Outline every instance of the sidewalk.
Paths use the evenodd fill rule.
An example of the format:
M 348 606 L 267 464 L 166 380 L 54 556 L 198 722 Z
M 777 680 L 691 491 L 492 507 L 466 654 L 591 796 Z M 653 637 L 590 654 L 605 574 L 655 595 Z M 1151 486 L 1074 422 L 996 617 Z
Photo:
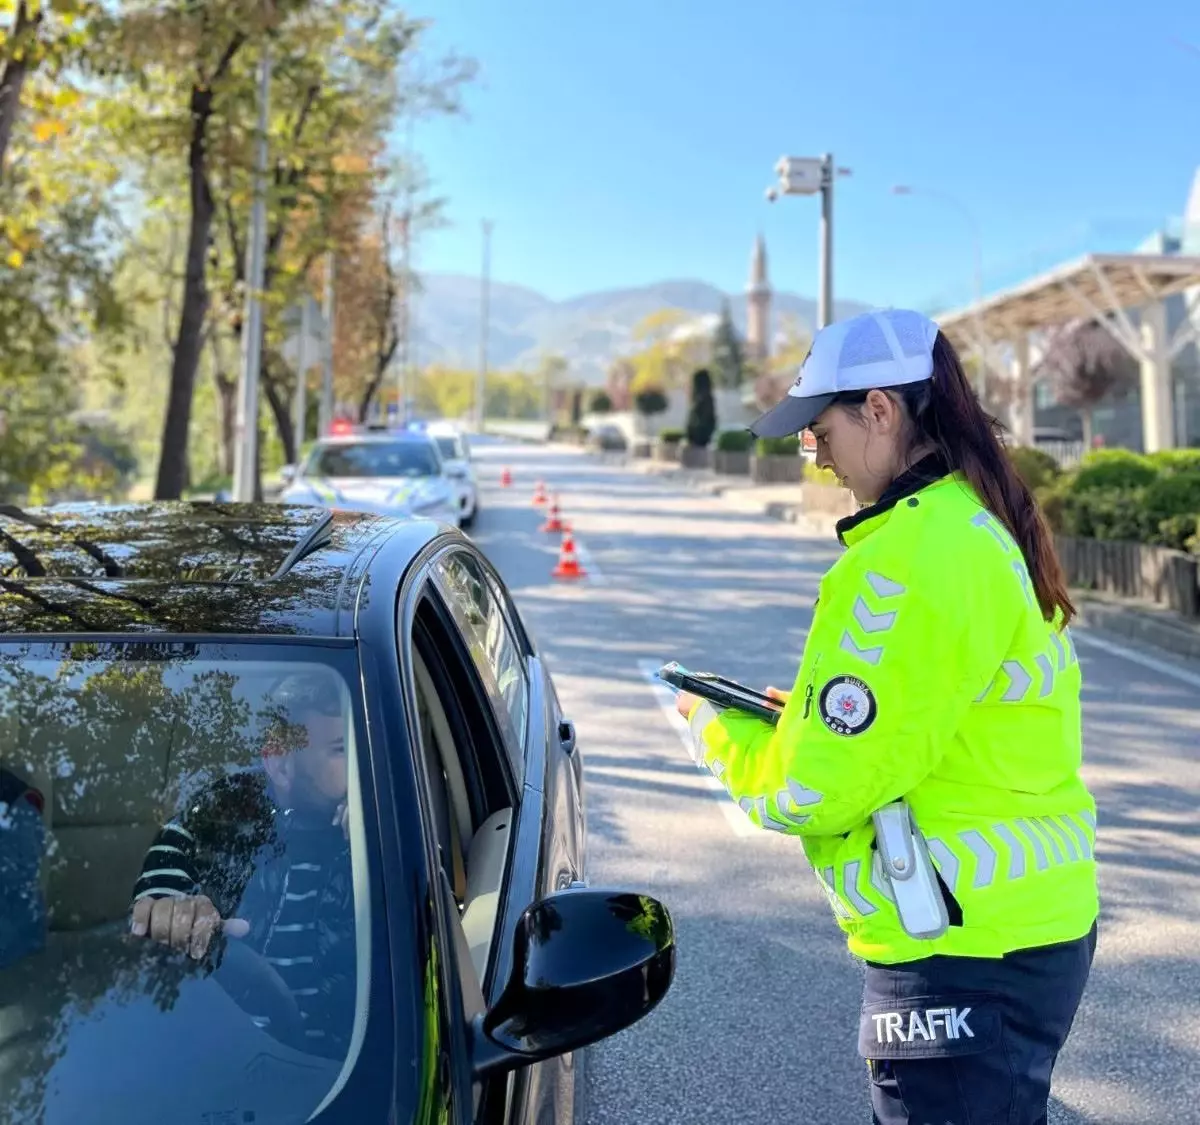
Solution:
M 744 477 L 721 475 L 705 470 L 693 470 L 666 463 L 624 458 L 619 455 L 596 455 L 610 464 L 620 464 L 633 471 L 657 476 L 716 497 L 740 510 L 800 525 L 804 533 L 824 537 L 833 536 L 837 518 L 829 514 L 804 512 L 798 484 L 757 485 Z M 1073 589 L 1072 594 L 1079 612 L 1079 624 L 1098 628 L 1186 658 L 1200 660 L 1200 623 L 1186 620 L 1165 609 L 1088 590 Z

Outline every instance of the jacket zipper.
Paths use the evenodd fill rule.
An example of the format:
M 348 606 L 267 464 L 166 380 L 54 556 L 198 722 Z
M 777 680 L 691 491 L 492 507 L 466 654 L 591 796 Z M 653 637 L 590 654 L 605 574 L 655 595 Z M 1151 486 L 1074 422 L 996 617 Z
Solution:
M 817 670 L 821 659 L 819 655 L 814 662 L 805 691 L 804 708 L 802 717 L 807 718 L 810 714 Z

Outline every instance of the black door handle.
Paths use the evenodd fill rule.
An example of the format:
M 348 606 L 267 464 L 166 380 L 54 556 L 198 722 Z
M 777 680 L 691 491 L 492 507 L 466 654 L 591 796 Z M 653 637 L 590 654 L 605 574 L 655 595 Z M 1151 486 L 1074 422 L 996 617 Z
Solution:
M 558 735 L 560 743 L 563 749 L 568 755 L 573 754 L 576 747 L 576 733 L 574 723 L 568 720 L 560 720 L 558 727 Z

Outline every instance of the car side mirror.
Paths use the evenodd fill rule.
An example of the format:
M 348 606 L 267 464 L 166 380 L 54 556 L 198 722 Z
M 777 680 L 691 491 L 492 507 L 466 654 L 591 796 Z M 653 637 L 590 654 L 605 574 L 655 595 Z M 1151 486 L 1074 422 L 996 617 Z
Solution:
M 471 1030 L 472 1064 L 476 1080 L 578 1050 L 633 1025 L 655 1008 L 670 988 L 675 970 L 676 944 L 673 921 L 665 905 L 646 895 L 581 887 L 557 892 L 537 901 L 524 912 L 515 934 L 511 976 L 494 1007 L 474 1019 Z

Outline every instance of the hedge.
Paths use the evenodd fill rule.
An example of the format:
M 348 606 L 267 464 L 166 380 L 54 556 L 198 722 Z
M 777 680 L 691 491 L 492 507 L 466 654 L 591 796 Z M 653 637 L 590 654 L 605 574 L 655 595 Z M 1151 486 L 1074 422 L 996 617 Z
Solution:
M 749 430 L 725 430 L 717 435 L 716 448 L 718 452 L 740 453 L 747 452 L 752 448 L 755 439 Z
M 773 456 L 793 456 L 798 455 L 800 447 L 800 440 L 798 436 L 791 436 L 780 438 L 759 438 L 755 445 L 755 452 L 758 457 Z
M 1107 450 L 1089 454 L 1075 471 L 1059 475 L 1034 489 L 1050 526 L 1058 533 L 1079 538 L 1128 541 L 1200 553 L 1200 450 L 1178 450 L 1145 456 L 1125 450 Z
M 679 428 L 665 428 L 660 430 L 658 436 L 660 441 L 665 444 L 669 444 L 682 442 L 686 436 L 684 430 Z

